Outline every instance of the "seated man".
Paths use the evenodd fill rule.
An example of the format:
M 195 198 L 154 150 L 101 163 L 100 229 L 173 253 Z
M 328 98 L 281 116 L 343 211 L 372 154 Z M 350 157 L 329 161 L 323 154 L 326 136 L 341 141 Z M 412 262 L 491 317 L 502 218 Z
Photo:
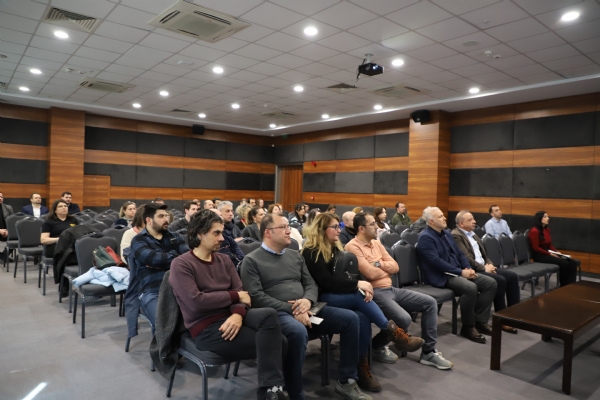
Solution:
M 489 207 L 489 212 L 492 218 L 486 222 L 485 227 L 484 225 L 485 232 L 497 238 L 503 233 L 507 235 L 512 238 L 512 234 L 509 227 L 507 222 L 502 218 L 502 212 L 498 205 L 493 205 Z
M 27 205 L 22 207 L 22 211 L 21 212 L 38 218 L 42 215 L 46 214 L 50 211 L 47 207 L 42 205 L 42 196 L 38 193 L 33 193 L 30 198 L 31 205 Z
M 212 209 L 214 208 L 214 204 L 212 200 L 208 199 L 203 202 L 203 209 Z
M 391 257 L 377 238 L 377 225 L 373 215 L 365 213 L 358 213 L 354 218 L 353 224 L 357 230 L 357 235 L 345 246 L 345 250 L 357 256 L 359 272 L 373 285 L 374 292 L 373 299 L 387 318 L 394 321 L 404 332 L 406 346 L 399 350 L 415 351 L 422 347 L 420 363 L 444 370 L 451 369 L 454 364 L 444 358 L 435 348 L 437 340 L 437 319 L 438 305 L 434 298 L 428 295 L 392 286 L 391 274 L 395 274 L 400 270 L 397 262 Z M 384 347 L 389 340 L 384 335 L 378 334 L 372 339 L 373 355 L 375 359 L 384 359 L 387 351 Z M 422 312 L 421 325 L 423 338 L 415 338 L 406 334 L 412 320 L 410 313 L 417 312 Z
M 482 274 L 490 277 L 496 281 L 497 285 L 496 295 L 494 299 L 494 307 L 495 311 L 499 311 L 507 307 L 507 301 L 509 307 L 520 302 L 520 292 L 518 276 L 515 272 L 509 269 L 495 267 L 487 256 L 485 249 L 481 240 L 474 232 L 476 222 L 472 214 L 467 210 L 461 210 L 456 217 L 456 223 L 457 227 L 452 231 L 452 235 L 457 246 L 463 253 L 471 266 L 478 274 Z M 517 334 L 517 329 L 507 326 L 502 326 L 503 330 L 510 333 Z
M 160 205 L 164 205 L 165 203 L 163 199 L 159 197 L 156 197 L 152 202 L 152 203 Z
M 303 257 L 296 251 L 285 251 L 290 242 L 290 229 L 287 219 L 283 216 L 275 214 L 267 214 L 261 222 L 262 246 L 245 257 L 241 269 L 241 276 L 244 287 L 250 294 L 253 306 L 273 308 L 278 311 L 281 328 L 288 341 L 288 349 L 284 367 L 286 387 L 291 399 L 304 399 L 303 382 L 303 365 L 310 331 L 316 335 L 327 334 L 340 334 L 340 349 L 339 380 L 334 391 L 347 399 L 371 400 L 371 397 L 363 393 L 357 385 L 357 367 L 359 360 L 359 319 L 355 311 L 326 306 L 319 312 L 318 317 L 324 320 L 318 324 L 311 324 L 309 310 L 317 300 L 318 288 L 308 270 Z
M 227 230 L 224 225 L 222 233 L 224 239 L 221 243 L 219 253 L 223 254 L 228 256 L 233 263 L 236 268 L 236 270 L 240 268 L 244 255 L 235 239 L 231 235 L 231 231 Z M 213 212 L 223 219 L 223 215 L 219 209 L 212 209 L 211 211 Z M 231 215 L 233 212 L 231 209 Z
M 72 203 L 72 196 L 71 192 L 66 191 L 61 194 L 61 198 L 68 206 L 68 214 L 71 215 L 80 212 L 80 209 L 77 203 Z
M 419 234 L 427 228 L 427 223 L 424 216 L 420 218 L 412 224 L 409 228 L 411 231 Z
M 408 227 L 412 224 L 412 221 L 408 215 L 407 212 L 405 204 L 399 201 L 396 205 L 396 213 L 393 217 L 391 222 L 394 227 L 400 224 L 404 225 Z
M 342 245 L 344 246 L 356 236 L 356 231 L 353 227 L 353 220 L 356 214 L 351 211 L 343 213 L 342 218 L 344 225 L 344 229 L 340 232 L 339 239 Z
M 184 238 L 177 234 L 167 231 L 168 223 L 167 204 L 150 203 L 144 207 L 143 217 L 146 227 L 132 239 L 131 244 L 130 269 L 136 269 L 136 276 L 139 282 L 140 292 L 141 308 L 150 321 L 153 327 L 155 326 L 156 311 L 160 286 L 165 272 L 170 269 L 171 263 L 176 257 L 189 251 L 189 247 L 185 243 Z
M 189 222 L 191 218 L 198 210 L 199 206 L 195 203 L 190 201 L 184 203 L 184 217 L 178 219 L 169 225 L 169 231 L 176 232 L 182 229 L 187 229 Z
M 232 237 L 238 242 L 243 240 L 242 230 L 233 222 L 234 220 L 233 204 L 229 201 L 220 201 L 218 209 L 221 213 L 221 217 L 223 218 L 225 225 L 225 229 L 231 237 Z
M 459 250 L 450 233 L 446 228 L 446 219 L 440 209 L 436 207 L 427 207 L 423 213 L 423 217 L 429 226 L 420 234 L 416 249 L 424 281 L 435 287 L 452 289 L 457 296 L 461 296 L 460 303 L 462 323 L 461 335 L 477 343 L 485 343 L 486 339 L 481 333 L 491 335 L 491 328 L 488 323 L 492 304 L 496 291 L 497 285 L 495 280 L 483 275 L 479 275 L 472 269 L 463 253 Z
M 277 312 L 271 308 L 250 308 L 251 300 L 248 292 L 243 291 L 242 284 L 235 267 L 227 256 L 217 253 L 224 239 L 222 233 L 224 228 L 223 221 L 214 210 L 203 210 L 194 215 L 188 228 L 189 242 L 192 250 L 173 260 L 169 280 L 178 303 L 186 326 L 200 351 L 211 351 L 226 359 L 257 359 L 258 383 L 257 399 L 276 400 L 290 398 L 284 390 L 283 364 L 286 344 L 279 324 Z

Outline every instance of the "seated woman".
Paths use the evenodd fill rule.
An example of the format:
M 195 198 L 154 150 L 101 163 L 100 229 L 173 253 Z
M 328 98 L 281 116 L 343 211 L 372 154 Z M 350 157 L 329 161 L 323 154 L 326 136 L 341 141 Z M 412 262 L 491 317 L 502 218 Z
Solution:
M 55 200 L 50 209 L 48 216 L 44 222 L 41 229 L 41 235 L 40 240 L 41 244 L 47 246 L 45 254 L 46 257 L 52 257 L 56 243 L 57 243 L 62 232 L 69 228 L 79 224 L 76 218 L 68 214 L 68 205 L 63 199 Z
M 327 208 L 325 212 L 330 212 L 328 213 L 336 214 L 336 208 L 335 204 L 330 204 Z
M 398 357 L 384 348 L 392 340 L 400 350 L 405 346 L 401 338 L 406 337 L 406 333 L 391 320 L 387 319 L 376 303 L 372 301 L 373 295 L 373 288 L 369 282 L 352 277 L 343 269 L 341 258 L 343 254 L 342 247 L 339 241 L 340 228 L 337 215 L 329 213 L 321 213 L 307 229 L 307 239 L 301 252 L 305 260 L 308 270 L 319 288 L 319 301 L 327 302 L 328 306 L 350 309 L 356 312 L 360 319 L 359 348 L 360 361 L 358 368 L 358 384 L 362 389 L 376 392 L 382 389 L 371 373 L 368 356 L 368 351 L 373 340 L 374 354 L 382 353 L 388 358 L 378 357 L 381 362 L 394 363 Z M 382 330 L 372 339 L 371 330 L 372 322 Z
M 136 204 L 130 201 L 126 201 L 121 207 L 119 214 L 119 219 L 116 220 L 113 225 L 114 226 L 120 225 L 129 227 L 130 229 L 132 226 L 132 221 L 136 212 Z
M 548 226 L 549 222 L 549 215 L 544 211 L 538 211 L 534 217 L 534 226 L 529 233 L 529 240 L 532 250 L 532 257 L 535 262 L 559 265 L 559 281 L 561 287 L 567 285 L 576 281 L 578 260 L 570 258 L 563 258 L 556 254 L 549 252 L 549 250 L 557 252 L 556 248 L 552 244 L 552 240 Z
M 140 232 L 145 228 L 145 222 L 143 216 L 145 205 L 140 205 L 140 207 L 136 209 L 135 214 L 132 221 L 132 228 L 124 232 L 122 238 L 120 246 L 120 255 L 123 261 L 127 264 L 128 260 L 129 250 L 123 251 L 130 248 L 132 239 Z
M 240 206 L 239 209 L 239 214 L 238 214 L 241 218 L 235 225 L 242 231 L 244 230 L 247 224 L 247 219 L 248 213 L 251 209 L 252 207 L 247 204 Z
M 274 203 L 270 205 L 269 205 L 267 213 L 270 214 L 274 214 L 272 213 L 278 214 L 283 212 L 283 208 L 281 204 L 279 203 Z
M 246 223 L 247 223 L 246 227 L 243 229 L 242 234 L 243 237 L 249 237 L 258 241 L 262 242 L 262 237 L 260 231 L 260 224 L 262 220 L 265 215 L 264 209 L 258 206 L 256 206 L 249 211 Z
M 300 203 L 296 204 L 294 212 L 290 215 L 289 222 L 290 224 L 295 223 L 299 223 L 297 224 L 304 225 L 306 222 L 307 218 L 306 216 L 307 212 L 305 208 L 303 203 Z
M 385 207 L 375 207 L 373 213 L 377 227 L 377 239 L 380 240 L 381 234 L 385 232 L 390 232 L 390 227 L 385 221 L 387 217 L 387 213 Z
M 352 209 L 352 212 L 356 213 L 354 214 L 362 213 L 364 212 L 362 207 L 357 206 Z

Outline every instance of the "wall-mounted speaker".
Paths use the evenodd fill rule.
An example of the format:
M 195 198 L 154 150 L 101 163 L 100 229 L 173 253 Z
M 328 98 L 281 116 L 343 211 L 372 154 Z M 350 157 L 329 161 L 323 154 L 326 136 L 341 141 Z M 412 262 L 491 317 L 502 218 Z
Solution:
M 410 116 L 414 122 L 419 123 L 425 123 L 430 121 L 430 112 L 427 110 L 417 110 L 410 114 Z
M 192 133 L 195 135 L 203 135 L 205 132 L 205 126 L 203 125 L 194 124 L 192 127 Z

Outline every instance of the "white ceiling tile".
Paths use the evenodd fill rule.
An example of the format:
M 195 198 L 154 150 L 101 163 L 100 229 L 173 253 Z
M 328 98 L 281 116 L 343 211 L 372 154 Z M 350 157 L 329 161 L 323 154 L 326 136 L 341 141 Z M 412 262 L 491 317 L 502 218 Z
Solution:
M 63 28 L 59 28 L 64 31 L 70 36 L 66 39 L 61 40 L 68 43 L 78 44 L 82 44 L 90 35 L 89 33 L 79 31 L 71 29 Z M 40 23 L 36 31 L 36 35 L 42 36 L 51 39 L 56 39 L 56 36 L 54 35 L 54 31 L 57 30 L 57 26 L 46 23 Z
M 183 50 L 179 52 L 179 54 L 203 60 L 209 61 L 213 61 L 226 55 L 228 53 L 218 50 L 214 49 L 204 46 L 197 44 L 193 44 Z
M 139 85 L 151 88 L 156 88 L 162 85 L 164 83 L 162 82 L 156 81 L 152 79 L 147 79 L 138 77 L 130 81 L 131 84 Z
M 448 99 L 457 97 L 462 95 L 462 94 L 456 91 L 452 90 L 449 90 L 445 91 L 433 93 L 430 93 L 430 96 L 439 99 Z
M 0 4 L 0 12 L 21 16 L 22 17 L 40 20 L 42 17 L 46 8 L 46 6 L 42 4 L 36 3 L 32 1 L 2 1 Z
M 238 17 L 250 10 L 256 7 L 264 1 L 262 0 L 246 0 L 239 2 L 233 2 L 218 0 L 196 0 L 195 3 L 201 6 L 224 13 Z
M 205 82 L 183 77 L 179 77 L 170 82 L 170 84 L 173 84 L 185 86 L 188 88 L 195 88 L 199 87 L 205 83 Z
M 75 56 L 72 56 L 68 61 L 65 67 L 79 67 L 73 69 L 79 69 L 83 68 L 86 69 L 90 69 L 98 71 L 105 69 L 110 63 L 102 61 L 96 60 L 92 60 L 92 59 Z
M 254 24 L 234 34 L 229 37 L 240 39 L 251 42 L 258 40 L 264 37 L 269 35 L 274 32 L 274 30 L 258 25 Z
M 315 61 L 331 57 L 335 55 L 339 54 L 339 52 L 334 50 L 327 47 L 322 46 L 315 43 L 310 43 L 310 44 L 290 52 L 291 54 L 306 58 Z
M 97 18 L 105 18 L 111 10 L 115 7 L 114 3 L 104 0 L 52 0 L 52 6 L 88 16 L 91 16 Z
M 536 62 L 527 57 L 523 55 L 517 55 L 510 57 L 505 57 L 498 59 L 494 59 L 487 62 L 487 64 L 499 70 L 503 70 L 507 69 L 520 67 L 530 65 Z
M 128 51 L 133 45 L 133 44 L 96 35 L 91 35 L 85 42 L 85 47 L 86 46 L 103 50 L 116 52 L 122 54 Z
M 293 85 L 293 82 L 286 80 L 274 77 L 269 77 L 269 78 L 256 82 L 257 84 L 261 84 L 269 86 L 273 88 L 278 88 L 289 87 Z
M 241 40 L 237 38 L 230 36 L 220 40 L 215 43 L 206 42 L 202 42 L 205 46 L 228 52 L 232 52 L 236 50 L 241 49 L 250 43 L 246 40 Z
M 52 95 L 66 96 L 70 95 L 78 89 L 78 87 L 76 86 L 71 88 L 64 86 L 60 85 L 46 84 L 40 93 L 42 93 Z
M 311 86 L 315 88 L 325 88 L 334 85 L 338 84 L 339 82 L 333 80 L 320 77 L 318 77 L 302 82 L 305 84 Z M 309 93 L 312 95 L 312 92 Z
M 58 70 L 62 67 L 63 63 L 40 59 L 32 57 L 26 57 L 21 58 L 20 65 L 30 66 L 28 67 L 46 68 L 50 70 Z M 6 53 L 5 55 L 9 56 L 6 60 L 10 60 L 14 57 L 16 63 L 21 56 L 18 56 Z M 1 63 L 4 64 L 4 61 Z
M 433 44 L 435 45 L 428 46 L 408 52 L 406 54 L 419 60 L 427 62 L 457 54 L 457 52 L 441 44 Z
M 0 18 L 1 24 L 0 26 L 6 29 L 14 30 L 20 32 L 32 34 L 34 33 L 38 24 L 38 21 L 33 19 L 25 18 L 18 16 L 4 13 L 0 11 Z
M 474 26 L 463 21 L 458 18 L 451 18 L 446 20 L 435 23 L 419 29 L 418 28 L 417 32 L 429 38 L 439 42 L 445 41 L 464 36 L 479 31 Z
M 68 54 L 72 54 L 78 49 L 79 45 L 64 42 L 57 39 L 50 39 L 35 35 L 30 44 L 30 46 L 46 50 L 51 51 Z
M 582 55 L 577 55 L 579 56 L 575 56 L 561 59 L 547 62 L 543 63 L 543 65 L 549 68 L 554 71 L 562 70 L 588 65 L 594 62 L 587 57 Z
M 246 70 L 240 70 L 228 76 L 235 79 L 237 79 L 242 80 L 248 82 L 254 82 L 267 78 L 267 75 L 265 75 L 253 72 Z
M 275 57 L 283 53 L 277 50 L 262 46 L 252 43 L 236 51 L 235 54 L 257 60 L 264 61 Z
M 449 13 L 440 8 L 435 5 L 428 2 L 419 2 L 419 3 L 412 5 L 390 14 L 386 15 L 387 18 L 410 29 L 417 29 L 446 19 L 453 16 Z
M 468 13 L 461 15 L 462 18 L 476 26 L 482 29 L 489 28 L 529 17 L 528 14 L 512 3 L 507 1 L 503 1 Z M 486 23 L 483 21 L 489 21 Z
M 311 61 L 304 58 L 298 57 L 291 54 L 283 54 L 268 61 L 271 63 L 283 67 L 292 69 L 300 67 L 311 63 Z
M 150 48 L 161 50 L 172 53 L 176 53 L 190 45 L 190 43 L 186 41 L 176 39 L 162 35 L 151 33 L 138 43 L 139 45 L 146 46 Z
M 419 64 L 402 68 L 402 73 L 417 76 L 427 75 L 443 71 L 443 69 L 433 65 L 427 63 Z
M 18 86 L 26 86 L 31 89 L 41 89 L 47 84 L 44 82 L 34 81 L 29 79 L 17 77 L 13 77 L 12 82 L 11 80 L 11 85 L 15 86 L 16 85 L 18 90 Z
M 359 6 L 366 8 L 370 11 L 379 15 L 384 16 L 401 8 L 403 8 L 418 2 L 420 0 L 396 0 L 392 1 L 384 0 L 375 0 L 369 1 L 367 5 L 363 0 L 348 0 Z
M 172 75 L 165 74 L 152 71 L 148 71 L 140 75 L 141 79 L 142 78 L 159 81 L 160 82 L 169 82 L 175 79 L 176 77 Z
M 318 13 L 313 15 L 313 18 L 334 26 L 334 27 L 345 30 L 376 18 L 378 16 L 349 2 L 343 2 L 335 5 Z
M 567 44 L 557 46 L 536 51 L 528 53 L 528 56 L 536 61 L 541 63 L 554 60 L 580 55 L 580 52 L 571 45 Z
M 139 45 L 136 45 L 124 54 L 127 56 L 134 57 L 152 61 L 158 61 L 156 62 L 162 61 L 173 55 L 172 53 Z
M 367 40 L 347 32 L 341 32 L 339 33 L 324 39 L 316 41 L 317 43 L 333 49 L 339 51 L 344 52 L 356 49 L 370 44 L 371 43 Z
M 342 0 L 325 0 L 302 2 L 286 0 L 271 0 L 271 2 L 292 10 L 301 14 L 309 16 L 318 12 L 324 9 L 332 6 L 341 1 Z
M 132 67 L 137 68 L 146 69 L 150 69 L 160 61 L 155 61 L 139 58 L 134 56 L 124 55 L 115 61 L 115 63 Z
M 121 55 L 118 53 L 96 49 L 84 46 L 81 46 L 74 54 L 74 55 L 95 60 L 107 62 L 114 62 Z
M 338 71 L 324 76 L 322 77 L 324 78 L 336 81 L 339 83 L 341 82 L 345 83 L 354 84 L 356 80 L 356 74 L 346 71 Z M 357 85 L 364 87 L 364 83 L 368 82 L 369 77 L 361 77 Z
M 235 88 L 235 89 L 228 92 L 226 93 L 235 96 L 237 96 L 239 98 L 246 98 L 255 95 L 256 93 L 251 91 L 239 88 Z
M 255 83 L 252 83 L 245 86 L 240 87 L 240 89 L 252 91 L 258 93 L 262 93 L 270 91 L 271 89 L 270 87 L 262 86 L 264 85 L 259 85 Z M 251 96 L 255 98 L 256 98 L 256 94 L 255 96 Z M 272 97 L 276 97 L 274 96 L 269 96 Z
M 103 21 L 95 31 L 94 34 L 120 40 L 131 43 L 137 43 L 150 33 L 149 31 L 135 28 L 108 21 Z
M 204 82 L 211 82 L 220 78 L 219 76 L 213 73 L 209 73 L 201 71 L 192 71 L 184 76 L 184 77 L 189 79 L 193 79 Z
M 528 84 L 535 84 L 545 82 L 557 81 L 565 79 L 563 77 L 555 73 L 551 72 L 547 72 L 539 75 L 532 75 L 524 77 L 518 78 Z
M 188 69 L 175 66 L 167 64 L 158 64 L 151 69 L 151 71 L 177 76 L 181 76 L 186 74 L 190 72 Z
M 310 43 L 309 41 L 295 37 L 279 32 L 274 33 L 261 39 L 256 42 L 257 44 L 281 51 L 287 52 L 295 49 Z
M 23 45 L 28 45 L 32 35 L 22 32 L 15 31 L 0 27 L 0 37 L 2 37 L 2 41 Z
M 304 16 L 295 12 L 289 10 L 271 3 L 262 3 L 262 4 L 243 15 L 242 18 L 245 20 L 262 25 L 271 29 L 279 30 L 296 22 L 304 18 Z
M 241 80 L 235 79 L 228 77 L 223 77 L 215 81 L 213 81 L 214 84 L 221 85 L 225 86 L 229 88 L 239 88 L 239 87 L 247 85 L 247 82 Z
M 405 33 L 409 30 L 384 18 L 378 18 L 347 30 L 348 31 L 364 38 L 375 42 L 379 42 L 385 39 Z
M 120 3 L 126 6 L 144 11 L 155 14 L 158 14 L 169 8 L 172 2 L 167 0 L 120 0 Z
M 289 69 L 280 66 L 268 63 L 263 62 L 255 65 L 246 69 L 249 71 L 259 73 L 267 75 L 276 75 L 287 71 Z
M 550 72 L 547 68 L 539 64 L 534 64 L 526 66 L 510 69 L 504 69 L 503 72 L 515 78 L 520 79 L 527 76 L 538 75 Z
M 588 53 L 592 53 L 598 51 L 600 51 L 600 37 L 595 37 L 597 38 L 593 38 L 573 43 L 573 46 L 577 47 L 578 49 L 587 54 Z
M 390 68 L 386 70 L 384 74 L 378 75 L 372 78 L 374 81 L 378 81 L 380 82 L 387 83 L 400 82 L 411 78 L 411 76 L 401 71 L 395 70 L 390 67 Z M 404 68 L 400 68 L 401 70 Z
M 567 27 L 562 29 L 558 29 L 556 33 L 565 39 L 572 42 L 575 41 L 579 41 L 600 36 L 600 19 Z
M 547 32 L 549 30 L 533 18 L 525 18 L 520 20 L 484 30 L 487 34 L 503 42 L 507 42 L 532 36 Z
M 362 58 L 351 56 L 347 54 L 340 54 L 321 61 L 321 63 L 334 67 L 341 68 L 346 68 L 355 66 L 356 67 L 362 63 Z
M 458 91 L 460 93 L 468 94 L 469 88 L 474 87 L 480 87 L 480 85 L 473 81 L 465 78 L 455 80 L 443 82 L 442 86 Z
M 490 50 L 495 55 L 499 55 L 502 57 L 508 57 L 521 54 L 514 49 L 513 49 L 503 44 L 497 44 L 485 48 L 471 51 L 470 51 L 465 54 L 479 61 L 484 62 L 490 61 L 493 57 L 485 55 L 485 51 Z
M 372 54 L 371 60 L 374 62 L 391 57 L 394 57 L 400 54 L 396 51 L 384 46 L 380 45 L 376 43 L 372 43 L 372 44 L 353 50 L 346 52 L 349 54 L 355 56 L 359 58 L 366 58 L 366 54 Z M 346 67 L 353 67 L 351 64 Z
M 445 72 L 433 73 L 435 74 L 421 76 L 422 79 L 432 83 L 441 83 L 462 78 L 462 77 L 458 75 L 448 71 L 443 71 Z
M 499 0 L 438 0 L 433 0 L 431 1 L 447 11 L 453 14 L 458 15 L 473 11 L 477 9 L 485 7 L 498 2 L 502 0 Z
M 214 61 L 217 64 L 245 69 L 259 63 L 259 61 L 255 60 L 246 57 L 238 56 L 240 55 L 230 53 Z
M 163 61 L 163 63 L 176 66 L 190 70 L 196 69 L 207 64 L 208 62 L 204 60 L 176 54 L 176 55 L 170 57 Z M 191 65 L 181 64 L 177 64 L 181 60 L 192 63 Z
M 35 58 L 44 59 L 51 61 L 64 63 L 70 57 L 68 54 L 58 53 L 36 48 L 30 47 L 26 49 L 25 55 Z
M 312 42 L 320 40 L 333 35 L 340 32 L 340 29 L 336 28 L 332 26 L 317 20 L 310 18 L 306 18 L 298 22 L 287 27 L 280 32 L 282 32 L 301 39 L 310 41 Z M 315 36 L 310 37 L 304 34 L 304 29 L 309 26 L 317 28 L 318 32 Z M 307 4 L 306 2 L 302 2 L 302 4 Z
M 465 77 L 470 77 L 483 74 L 492 73 L 496 71 L 495 69 L 483 63 L 479 63 L 466 66 L 453 69 L 450 71 L 452 72 Z
M 26 80 L 35 82 L 39 83 L 41 87 L 51 79 L 51 76 L 37 75 L 35 75 L 31 74 L 28 70 L 26 71 L 21 71 L 23 72 L 15 71 L 12 75 L 12 79 L 13 81 L 18 80 Z
M 298 71 L 313 75 L 323 75 L 334 72 L 338 69 L 337 68 L 327 65 L 320 63 L 313 63 L 301 67 L 296 69 Z
M 560 73 L 565 76 L 569 78 L 581 76 L 591 75 L 600 73 L 600 65 L 594 64 L 590 64 L 578 67 L 570 68 L 558 71 Z
M 124 75 L 116 73 L 109 72 L 103 71 L 105 72 L 100 72 L 97 76 L 97 78 L 117 82 L 123 83 L 127 83 L 134 78 L 131 77 L 133 76 Z
M 534 15 L 544 13 L 549 11 L 567 6 L 570 6 L 581 2 L 584 0 L 564 0 L 556 2 L 554 1 L 542 1 L 520 0 L 513 0 L 516 4 L 524 9 L 528 12 Z
M 120 5 L 118 5 L 109 15 L 106 20 L 140 29 L 149 30 L 153 29 L 153 26 L 147 24 L 150 21 L 156 17 L 156 14 L 149 13 Z
M 469 52 L 474 51 L 480 49 L 489 49 L 489 47 L 496 45 L 499 43 L 497 40 L 483 32 L 482 31 L 467 35 L 457 38 L 443 42 L 443 44 L 459 52 Z M 464 43 L 473 42 L 473 41 L 478 43 L 477 45 L 473 45 L 465 46 Z
M 315 77 L 313 75 L 296 70 L 290 70 L 280 74 L 276 75 L 276 78 L 278 78 L 286 80 L 290 82 L 303 82 L 313 78 Z
M 489 85 L 494 89 L 502 89 L 518 87 L 524 86 L 524 84 L 522 81 L 515 79 L 510 79 L 510 80 L 495 82 Z
M 507 43 L 507 45 L 523 53 L 533 52 L 534 51 L 556 46 L 561 45 L 566 42 L 553 32 L 548 32 L 546 33 L 514 41 Z
M 585 24 L 600 18 L 600 4 L 595 1 L 585 1 L 575 5 L 568 6 L 567 3 L 563 3 L 565 7 L 535 16 L 538 20 L 551 29 L 556 30 L 560 30 L 561 28 L 568 29 L 578 25 Z M 561 17 L 565 12 L 575 11 L 580 13 L 579 17 L 571 21 L 562 21 Z
M 27 48 L 27 46 L 3 41 L 0 41 L 0 52 L 4 53 L 8 53 L 22 55 L 25 51 Z
M 409 32 L 390 38 L 381 41 L 381 44 L 387 47 L 403 53 L 416 49 L 431 45 L 435 43 L 435 42 L 417 33 L 413 32 Z
M 437 60 L 431 61 L 430 63 L 441 68 L 448 70 L 458 68 L 477 63 L 477 61 L 472 58 L 462 54 L 457 54 L 452 56 Z

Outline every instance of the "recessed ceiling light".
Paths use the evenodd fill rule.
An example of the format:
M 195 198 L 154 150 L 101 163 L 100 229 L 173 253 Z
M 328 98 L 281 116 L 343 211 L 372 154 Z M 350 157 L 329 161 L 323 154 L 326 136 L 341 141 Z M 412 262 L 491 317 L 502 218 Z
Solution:
M 237 103 L 233 103 L 232 105 L 231 103 L 231 107 L 234 109 L 239 109 L 240 107 L 241 106 Z
M 20 89 L 20 90 L 24 92 L 27 92 L 31 90 L 28 87 L 22 86 L 18 88 Z
M 328 119 L 329 117 L 329 115 L 327 114 L 322 114 L 322 118 L 324 119 Z
M 32 74 L 36 74 L 37 75 L 42 74 L 42 71 L 40 69 L 36 68 L 31 68 L 30 71 Z
M 59 38 L 61 39 L 65 39 L 69 38 L 69 36 L 66 32 L 57 30 L 58 31 L 54 31 L 54 35 Z
M 382 105 L 378 104 L 374 106 L 374 109 L 377 110 L 381 110 L 383 108 Z
M 141 104 L 139 103 L 134 103 L 131 105 L 135 108 L 141 108 Z
M 214 73 L 219 74 L 223 73 L 224 71 L 222 67 L 214 67 L 213 70 Z
M 276 128 L 277 125 L 273 123 L 269 125 L 271 129 L 272 128 Z
M 294 91 L 299 92 L 301 92 L 305 89 L 300 85 L 298 85 L 294 87 Z
M 401 59 L 395 59 L 392 61 L 392 65 L 395 66 L 402 66 L 404 63 L 405 62 Z
M 169 92 L 162 90 L 164 91 L 160 91 L 159 94 L 164 97 L 168 96 L 169 94 Z
M 469 89 L 469 93 L 474 94 L 479 93 L 480 91 L 480 89 L 476 87 L 474 87 Z
M 318 33 L 318 29 L 316 27 L 310 26 L 304 29 L 304 33 L 308 36 L 313 36 L 317 34 Z
M 576 19 L 580 16 L 580 13 L 575 11 L 570 12 L 566 13 L 561 17 L 561 20 L 566 22 L 575 20 Z
M 198 116 L 200 118 L 205 118 L 206 116 L 207 115 L 203 113 L 199 113 Z

